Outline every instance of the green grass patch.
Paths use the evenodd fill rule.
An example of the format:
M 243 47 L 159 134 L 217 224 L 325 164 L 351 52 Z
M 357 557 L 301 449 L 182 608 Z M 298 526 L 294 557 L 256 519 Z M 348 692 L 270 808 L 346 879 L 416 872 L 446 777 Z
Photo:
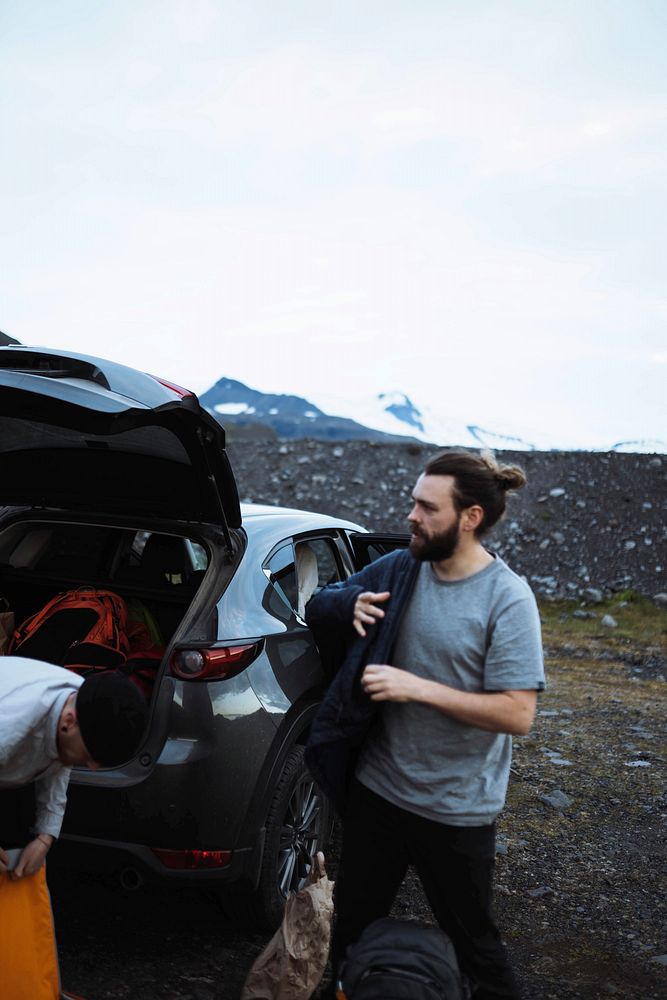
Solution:
M 667 610 L 659 608 L 650 600 L 632 591 L 624 591 L 598 604 L 585 604 L 576 600 L 544 601 L 540 603 L 544 644 L 561 646 L 568 643 L 586 646 L 590 643 L 603 644 L 611 650 L 633 644 L 641 648 L 654 647 L 662 651 L 667 651 Z M 616 626 L 602 625 L 604 615 L 609 615 L 617 622 Z M 578 610 L 586 612 L 595 617 L 575 617 L 574 612 Z

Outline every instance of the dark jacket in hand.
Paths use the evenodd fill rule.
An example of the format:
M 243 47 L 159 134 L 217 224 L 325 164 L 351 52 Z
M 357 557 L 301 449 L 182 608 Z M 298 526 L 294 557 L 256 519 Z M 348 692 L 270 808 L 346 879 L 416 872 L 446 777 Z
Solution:
M 342 662 L 332 681 L 312 727 L 305 760 L 318 784 L 341 812 L 349 782 L 353 775 L 359 750 L 374 719 L 378 707 L 361 688 L 360 677 L 367 663 L 390 663 L 400 622 L 415 583 L 420 564 L 407 549 L 382 557 L 345 581 L 328 586 L 312 598 L 306 608 L 306 620 L 313 633 L 325 661 L 331 663 L 331 652 L 337 653 Z M 366 638 L 359 636 L 352 626 L 354 606 L 359 594 L 367 591 L 378 593 L 389 590 L 391 596 L 381 605 L 386 617 L 366 627 Z

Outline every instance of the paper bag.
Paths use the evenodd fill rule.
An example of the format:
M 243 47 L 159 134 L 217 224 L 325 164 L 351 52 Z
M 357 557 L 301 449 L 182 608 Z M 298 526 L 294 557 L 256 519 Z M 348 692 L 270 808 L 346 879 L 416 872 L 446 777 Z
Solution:
M 242 991 L 241 1000 L 309 1000 L 321 980 L 328 958 L 333 910 L 333 893 L 334 883 L 327 878 L 324 863 L 324 856 L 320 851 L 313 860 L 311 871 L 303 888 L 288 897 L 281 926 L 251 968 Z

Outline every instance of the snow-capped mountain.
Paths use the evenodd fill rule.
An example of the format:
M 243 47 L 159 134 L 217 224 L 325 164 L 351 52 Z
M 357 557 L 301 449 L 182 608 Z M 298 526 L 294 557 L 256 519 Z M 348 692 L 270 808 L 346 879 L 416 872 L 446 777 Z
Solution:
M 537 448 L 548 450 L 556 445 L 524 438 L 501 426 L 491 429 L 450 418 L 429 408 L 420 408 L 405 394 L 399 391 L 391 391 L 360 399 L 344 399 L 331 395 L 317 394 L 312 398 L 320 408 L 329 413 L 353 412 L 356 420 L 368 427 L 393 435 L 408 435 L 428 443 L 504 449 L 532 450 Z
M 263 425 L 280 437 L 293 438 L 306 437 L 331 440 L 358 439 L 392 440 L 411 439 L 439 445 L 454 445 L 502 450 L 615 450 L 629 452 L 653 452 L 664 453 L 667 449 L 667 441 L 656 439 L 610 442 L 606 448 L 594 447 L 586 441 L 569 442 L 555 439 L 544 434 L 524 436 L 513 428 L 499 424 L 493 427 L 486 427 L 453 419 L 428 407 L 420 408 L 406 394 L 399 391 L 385 392 L 362 398 L 343 397 L 326 393 L 315 393 L 308 399 L 299 396 L 262 393 L 234 380 L 223 378 L 201 396 L 201 402 L 226 425 L 244 426 Z
M 397 425 L 397 429 L 385 431 L 367 426 L 346 415 L 328 414 L 310 401 L 298 396 L 261 393 L 235 380 L 224 378 L 200 396 L 201 403 L 220 420 L 223 425 L 248 428 L 259 425 L 269 429 L 277 436 L 287 438 L 313 438 L 333 440 L 368 439 L 398 440 L 411 436 L 406 424 Z
M 593 444 L 582 435 L 579 440 L 571 441 L 545 433 L 527 435 L 523 431 L 500 422 L 491 427 L 455 420 L 428 407 L 419 408 L 407 395 L 397 390 L 354 400 L 321 394 L 313 395 L 313 401 L 327 413 L 354 413 L 355 419 L 369 427 L 394 435 L 406 434 L 428 443 L 504 450 L 579 450 L 663 453 L 667 450 L 667 441 L 658 438 L 617 441 L 602 446 Z
M 330 440 L 372 440 L 395 441 L 415 440 L 440 446 L 453 445 L 500 450 L 575 451 L 614 451 L 628 453 L 667 453 L 667 439 L 655 437 L 604 442 L 590 440 L 583 429 L 578 440 L 568 440 L 556 435 L 527 433 L 521 428 L 496 423 L 491 427 L 451 417 L 442 411 L 427 407 L 421 408 L 402 391 L 389 391 L 357 398 L 326 393 L 313 393 L 308 400 L 297 395 L 264 393 L 234 379 L 222 378 L 200 396 L 201 403 L 227 427 L 242 428 L 245 437 L 265 436 Z M 19 345 L 20 341 L 0 331 L 0 346 Z

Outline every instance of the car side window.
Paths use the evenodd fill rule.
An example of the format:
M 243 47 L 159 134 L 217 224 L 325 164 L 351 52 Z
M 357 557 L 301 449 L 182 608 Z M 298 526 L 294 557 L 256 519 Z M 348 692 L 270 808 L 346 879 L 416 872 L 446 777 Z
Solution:
M 295 542 L 297 578 L 297 612 L 303 619 L 305 612 L 305 606 L 313 595 L 328 584 L 340 580 L 343 576 L 336 554 L 335 545 L 331 539 L 323 538 L 310 538 Z
M 283 545 L 270 556 L 264 567 L 275 589 L 290 608 L 303 618 L 308 600 L 318 591 L 328 584 L 344 578 L 344 574 L 336 554 L 336 547 L 334 541 L 328 538 L 307 538 Z
M 293 609 L 297 609 L 297 577 L 292 544 L 288 543 L 274 552 L 265 565 L 270 577 L 271 582 L 276 590 L 287 604 Z

